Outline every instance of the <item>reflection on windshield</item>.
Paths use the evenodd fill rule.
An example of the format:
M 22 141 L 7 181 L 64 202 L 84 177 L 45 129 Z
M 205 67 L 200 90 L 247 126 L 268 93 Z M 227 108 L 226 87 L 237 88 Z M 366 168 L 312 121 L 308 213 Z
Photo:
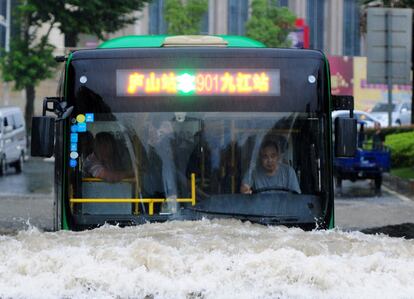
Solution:
M 290 113 L 202 113 L 166 112 L 164 113 L 120 113 L 109 119 L 105 114 L 95 116 L 95 122 L 88 124 L 88 133 L 80 133 L 79 148 L 79 168 L 74 172 L 81 174 L 83 182 L 88 178 L 98 178 L 110 183 L 121 182 L 117 184 L 108 184 L 86 190 L 84 186 L 79 189 L 79 183 L 75 183 L 73 189 L 84 191 L 78 193 L 78 197 L 91 197 L 90 192 L 95 196 L 105 188 L 109 188 L 113 198 L 164 198 L 168 199 L 187 198 L 192 197 L 191 174 L 195 175 L 196 192 L 199 199 L 217 195 L 262 192 L 288 192 L 296 194 L 317 194 L 321 189 L 321 160 L 324 156 L 320 135 L 323 131 L 320 118 L 308 114 Z M 101 150 L 96 149 L 103 134 L 107 139 L 106 146 Z

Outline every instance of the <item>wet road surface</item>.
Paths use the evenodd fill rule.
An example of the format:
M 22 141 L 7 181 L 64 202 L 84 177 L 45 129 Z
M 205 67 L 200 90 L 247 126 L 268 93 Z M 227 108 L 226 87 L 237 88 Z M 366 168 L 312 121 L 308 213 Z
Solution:
M 359 230 L 368 233 L 384 233 L 392 236 L 414 238 L 414 200 L 389 189 L 385 187 L 383 187 L 381 196 L 376 195 L 370 180 L 365 180 L 356 182 L 344 181 L 341 195 L 336 192 L 335 205 L 335 222 L 337 227 L 344 230 Z
M 31 225 L 44 230 L 50 230 L 52 226 L 53 196 L 54 162 L 46 162 L 42 159 L 35 158 L 31 158 L 24 163 L 24 168 L 22 174 L 16 174 L 14 168 L 9 168 L 5 176 L 0 177 L 0 233 L 6 233 L 24 229 Z
M 335 203 L 335 222 L 337 227 L 345 231 L 358 230 L 370 233 L 383 232 L 391 235 L 408 237 L 414 235 L 414 200 L 401 195 L 384 187 L 381 196 L 376 196 L 373 190 L 369 180 L 353 182 L 343 181 L 342 195 L 336 194 Z M 51 230 L 52 226 L 54 163 L 50 161 L 46 162 L 42 159 L 32 158 L 25 163 L 23 174 L 15 174 L 14 169 L 9 169 L 7 175 L 0 178 L 0 234 L 27 228 L 29 224 L 44 230 Z
M 24 163 L 23 173 L 17 175 L 13 167 L 9 167 L 5 176 L 0 177 L 0 196 L 15 195 L 28 195 L 51 194 L 53 191 L 53 181 L 54 177 L 53 170 L 54 165 L 53 161 L 47 162 L 39 158 L 31 158 Z

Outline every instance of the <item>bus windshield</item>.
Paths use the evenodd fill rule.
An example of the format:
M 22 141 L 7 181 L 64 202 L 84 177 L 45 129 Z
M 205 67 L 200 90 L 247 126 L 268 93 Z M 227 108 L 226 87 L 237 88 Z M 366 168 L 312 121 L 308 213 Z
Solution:
M 95 114 L 93 122 L 88 123 L 87 132 L 79 133 L 79 167 L 73 169 L 73 188 L 77 200 L 104 197 L 128 199 L 136 199 L 133 206 L 129 203 L 108 205 L 104 203 L 78 205 L 74 212 L 85 214 L 129 214 L 138 213 L 150 215 L 178 214 L 185 208 L 207 212 L 261 216 L 268 214 L 269 199 L 274 203 L 288 200 L 296 205 L 296 209 L 308 208 L 304 200 L 311 201 L 315 200 L 312 196 L 320 193 L 322 172 L 320 162 L 325 155 L 320 136 L 324 130 L 322 118 L 310 113 L 266 112 L 145 112 L 102 114 Z M 272 210 L 273 216 L 291 216 L 295 214 L 292 210 L 280 208 Z M 250 198 L 248 205 L 244 202 L 241 210 L 224 205 L 243 201 L 243 196 Z M 273 173 L 278 173 L 278 179 L 271 179 Z M 243 190 L 246 185 L 251 189 Z

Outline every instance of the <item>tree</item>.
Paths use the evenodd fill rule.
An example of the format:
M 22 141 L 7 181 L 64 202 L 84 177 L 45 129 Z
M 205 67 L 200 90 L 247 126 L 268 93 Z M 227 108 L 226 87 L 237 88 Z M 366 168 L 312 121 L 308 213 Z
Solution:
M 88 0 L 29 0 L 37 9 L 42 21 L 47 22 L 55 21 L 60 30 L 65 36 L 65 47 L 76 47 L 80 33 L 95 35 L 101 40 L 105 40 L 105 33 L 113 33 L 123 28 L 129 24 L 133 24 L 137 19 L 135 12 L 141 10 L 145 4 L 152 0 Z
M 15 90 L 26 90 L 26 100 L 25 117 L 29 134 L 31 130 L 31 120 L 34 108 L 35 88 L 42 80 L 52 77 L 56 63 L 53 57 L 54 48 L 49 42 L 49 36 L 53 27 L 57 27 L 65 36 L 66 46 L 76 46 L 79 33 L 93 34 L 104 40 L 104 33 L 112 33 L 133 22 L 138 18 L 132 12 L 142 9 L 143 5 L 151 0 L 95 0 L 91 1 L 71 0 L 19 0 L 13 12 L 14 25 L 18 33 L 11 39 L 9 52 L 2 51 L 2 56 L 0 60 L 0 66 L 4 81 L 14 81 Z M 41 28 L 47 27 L 46 33 L 41 34 Z
M 290 42 L 287 37 L 291 30 L 294 29 L 295 15 L 287 9 L 289 8 L 277 6 L 277 1 L 273 0 L 253 0 L 251 6 L 252 11 L 250 19 L 246 22 L 246 35 L 254 39 L 262 42 L 269 47 L 290 47 Z
M 165 18 L 167 22 L 167 33 L 173 35 L 198 34 L 201 30 L 201 23 L 203 15 L 207 12 L 208 8 L 208 0 L 188 0 L 185 5 L 181 0 L 167 0 L 165 8 Z
M 39 37 L 39 31 L 43 24 L 40 19 L 35 6 L 20 1 L 13 12 L 13 18 L 18 34 L 12 37 L 10 44 L 10 52 L 2 51 L 2 55 L 0 61 L 0 66 L 3 78 L 6 82 L 14 81 L 14 88 L 17 90 L 26 90 L 26 96 L 25 118 L 29 134 L 31 130 L 31 120 L 34 108 L 35 92 L 35 86 L 39 84 L 42 80 L 52 77 L 54 68 L 56 64 L 52 54 L 55 47 L 48 43 L 48 37 L 53 27 L 53 23 L 48 24 L 46 32 Z

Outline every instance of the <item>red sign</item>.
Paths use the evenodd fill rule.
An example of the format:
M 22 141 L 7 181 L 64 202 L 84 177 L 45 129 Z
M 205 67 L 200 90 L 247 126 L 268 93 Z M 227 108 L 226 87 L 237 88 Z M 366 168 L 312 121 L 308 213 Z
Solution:
M 330 64 L 331 80 L 331 88 L 332 94 L 349 95 L 353 95 L 353 58 L 345 56 L 329 56 L 328 59 Z
M 291 40 L 292 44 L 292 48 L 298 48 L 300 49 L 305 48 L 309 48 L 309 39 L 310 41 L 309 34 L 309 26 L 305 23 L 304 19 L 298 18 L 300 19 L 296 19 L 295 24 L 295 30 L 289 33 L 288 38 Z

